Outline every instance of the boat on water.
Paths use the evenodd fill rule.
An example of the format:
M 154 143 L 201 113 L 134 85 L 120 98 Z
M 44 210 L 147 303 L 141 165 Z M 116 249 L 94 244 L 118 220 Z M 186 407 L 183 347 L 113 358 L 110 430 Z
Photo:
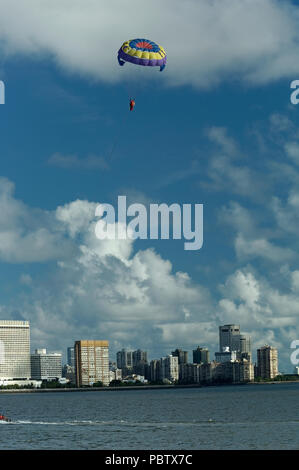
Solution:
M 3 415 L 0 415 L 0 422 L 4 422 L 2 421 L 6 422 L 10 422 L 12 420 L 8 418 Z

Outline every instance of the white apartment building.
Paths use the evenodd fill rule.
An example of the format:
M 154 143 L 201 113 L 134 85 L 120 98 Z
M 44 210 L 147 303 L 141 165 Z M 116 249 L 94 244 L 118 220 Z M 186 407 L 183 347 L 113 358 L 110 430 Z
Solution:
M 11 380 L 15 379 L 20 380 L 27 380 L 31 378 L 30 349 L 30 329 L 29 322 L 27 321 L 0 320 L 0 380 Z
M 41 380 L 47 380 L 60 379 L 62 376 L 62 353 L 47 353 L 47 349 L 37 349 L 34 354 L 31 354 L 31 373 L 32 379 Z
M 161 361 L 161 379 L 167 379 L 173 382 L 177 381 L 179 378 L 179 370 L 178 357 L 176 356 L 168 355 L 167 357 L 161 358 L 160 363 Z

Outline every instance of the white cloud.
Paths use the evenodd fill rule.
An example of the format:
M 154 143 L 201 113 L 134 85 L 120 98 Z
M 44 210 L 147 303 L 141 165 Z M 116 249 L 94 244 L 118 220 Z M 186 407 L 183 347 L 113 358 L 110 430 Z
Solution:
M 251 336 L 252 349 L 255 358 L 256 349 L 266 344 L 276 347 L 279 352 L 279 364 L 283 364 L 278 370 L 292 371 L 293 367 L 290 361 L 290 356 L 291 352 L 290 345 L 293 340 L 299 338 L 298 313 L 299 298 L 297 289 L 293 292 L 288 288 L 284 293 L 274 287 L 264 278 L 259 277 L 249 270 L 240 269 L 227 278 L 226 282 L 221 286 L 221 290 L 223 297 L 218 304 L 219 315 L 223 324 L 235 323 L 241 325 L 241 331 Z M 298 282 L 298 271 L 289 273 L 289 288 L 294 284 L 294 277 Z
M 285 115 L 277 113 L 272 113 L 269 118 L 271 131 L 276 133 L 279 132 L 284 132 L 292 130 L 294 126 L 291 120 Z
M 54 216 L 51 212 L 43 211 L 39 209 L 32 209 L 28 207 L 21 201 L 14 198 L 14 184 L 4 178 L 0 178 L 0 210 L 1 214 L 0 227 L 0 260 L 8 262 L 18 263 L 23 262 L 39 262 L 68 257 L 74 254 L 76 248 L 70 241 L 66 240 L 63 234 L 58 229 Z
M 259 280 L 250 270 L 238 270 L 228 277 L 225 283 L 220 287 L 221 291 L 224 296 L 219 302 L 219 307 L 223 321 L 230 322 L 234 322 L 244 325 L 245 328 L 249 328 L 255 330 L 259 328 L 278 328 L 292 326 L 296 326 L 298 322 L 298 303 L 299 299 L 297 291 L 284 293 L 273 287 L 265 280 L 261 278 Z M 293 283 L 293 278 L 294 272 L 290 274 L 290 288 Z
M 30 290 L 24 290 L 21 297 L 14 298 L 7 310 L 12 317 L 18 311 L 22 317 L 31 321 L 33 343 L 41 346 L 46 344 L 51 350 L 66 346 L 66 341 L 72 344 L 75 339 L 87 337 L 105 338 L 111 341 L 112 348 L 123 342 L 141 347 L 140 341 L 145 341 L 149 349 L 153 349 L 156 340 L 163 344 L 164 327 L 165 323 L 190 323 L 199 325 L 204 321 L 206 310 L 210 309 L 211 301 L 208 290 L 197 284 L 193 283 L 188 274 L 180 271 L 174 272 L 170 261 L 164 259 L 152 249 L 133 253 L 133 239 L 117 240 L 98 240 L 95 234 L 95 209 L 97 204 L 92 202 L 77 200 L 59 207 L 51 212 L 40 209 L 32 209 L 13 197 L 14 185 L 4 178 L 0 183 L 0 206 L 7 215 L 7 220 L 1 219 L 0 230 L 0 255 L 2 260 L 14 263 L 56 261 L 56 265 L 50 271 L 41 276 L 22 274 L 19 280 L 22 286 L 30 286 Z M 190 327 L 181 329 L 183 344 L 192 344 L 194 335 L 189 337 Z
M 296 188 L 291 188 L 285 205 L 278 197 L 274 197 L 270 206 L 276 221 L 277 225 L 281 230 L 285 234 L 290 234 L 297 235 L 299 227 L 299 218 L 298 214 L 299 204 L 299 194 Z
M 293 260 L 298 256 L 292 249 L 288 248 L 284 248 L 274 244 L 267 240 L 263 238 L 252 239 L 244 237 L 242 234 L 238 234 L 235 240 L 235 249 L 238 257 L 242 260 L 252 259 L 257 257 L 266 259 L 267 261 L 275 263 L 280 263 Z
M 207 180 L 201 182 L 201 186 L 208 189 L 216 191 L 223 191 L 242 196 L 255 201 L 264 200 L 268 187 L 264 177 L 249 165 L 249 160 L 246 166 L 246 160 L 240 151 L 236 142 L 228 134 L 226 128 L 218 127 L 211 127 L 204 132 L 212 144 L 216 144 L 217 150 L 210 153 L 208 157 L 208 163 L 206 171 Z
M 35 328 L 35 341 L 47 331 L 47 341 L 50 345 L 56 343 L 64 345 L 67 340 L 70 344 L 76 339 L 87 337 L 109 339 L 113 351 L 120 343 L 123 347 L 133 343 L 137 347 L 147 347 L 151 352 L 159 345 L 160 351 L 166 343 L 176 346 L 177 335 L 173 335 L 165 336 L 165 323 L 177 323 L 189 325 L 180 329 L 180 343 L 193 346 L 195 334 L 194 324 L 197 332 L 201 330 L 200 326 L 211 303 L 208 292 L 201 286 L 193 284 L 186 273 L 172 272 L 172 267 L 170 262 L 161 258 L 154 250 L 139 251 L 134 255 L 124 255 L 124 250 L 110 252 L 99 250 L 85 242 L 82 246 L 81 255 L 58 266 L 54 279 L 48 278 L 44 286 L 40 283 L 32 288 L 32 294 L 28 296 L 22 308 L 23 315 L 30 319 Z M 186 318 L 186 310 L 190 314 Z M 190 337 L 190 329 L 194 334 Z M 63 338 L 60 332 L 64 332 Z
M 152 0 L 150 8 L 143 8 L 137 0 L 125 4 L 120 0 L 103 3 L 96 0 L 73 1 L 71 9 L 68 0 L 54 0 L 50 2 L 9 0 L 0 0 L 0 36 L 3 51 L 8 55 L 21 54 L 39 57 L 46 54 L 54 59 L 58 65 L 69 71 L 108 81 L 114 81 L 131 72 L 130 65 L 120 68 L 116 61 L 116 53 L 122 43 L 131 36 L 147 36 L 164 46 L 168 54 L 168 68 L 161 76 L 168 82 L 179 85 L 210 86 L 223 80 L 242 80 L 252 83 L 267 82 L 285 77 L 295 76 L 298 71 L 298 8 L 289 1 L 282 2 L 277 0 L 227 0 L 193 0 L 183 3 L 179 0 Z
M 238 150 L 237 145 L 233 138 L 230 137 L 226 128 L 224 127 L 219 127 L 216 126 L 206 129 L 206 134 L 210 141 L 215 144 L 219 145 L 220 149 L 227 155 L 231 157 L 235 154 L 236 154 Z
M 4 256 L 4 248 L 0 254 L 7 262 L 43 262 L 53 258 L 57 263 L 50 271 L 40 275 L 34 273 L 21 275 L 22 296 L 15 296 L 7 306 L 2 306 L 1 318 L 22 318 L 30 320 L 32 329 L 32 344 L 36 347 L 46 346 L 50 349 L 63 349 L 77 339 L 84 338 L 109 339 L 111 355 L 121 347 L 141 347 L 149 351 L 150 357 L 158 357 L 179 346 L 191 350 L 198 344 L 209 346 L 213 357 L 213 350 L 218 350 L 218 326 L 222 323 L 236 323 L 241 325 L 242 331 L 251 334 L 255 348 L 267 342 L 280 347 L 287 362 L 288 342 L 298 334 L 299 277 L 298 270 L 291 271 L 285 268 L 284 279 L 288 290 L 280 290 L 251 270 L 239 269 L 225 279 L 220 289 L 221 295 L 216 307 L 208 289 L 192 280 L 186 272 L 174 271 L 171 262 L 150 249 L 134 252 L 134 242 L 130 240 L 98 240 L 94 232 L 96 203 L 77 200 L 59 207 L 53 212 L 30 208 L 13 197 L 14 185 L 4 178 L 0 182 L 0 206 L 7 215 L 6 220 L 1 218 L 0 237 L 8 231 L 11 241 Z M 236 227 L 243 221 L 250 225 L 250 214 L 238 204 L 230 204 L 230 210 L 234 214 Z M 279 263 L 286 253 L 275 251 L 269 244 L 257 250 L 259 256 L 264 256 L 263 251 L 270 250 L 267 256 L 272 257 L 276 254 Z M 37 238 L 38 233 L 43 241 L 39 246 Z
M 231 201 L 228 206 L 222 207 L 218 214 L 218 218 L 219 222 L 228 226 L 239 232 L 249 235 L 255 234 L 257 229 L 257 215 L 250 212 L 249 210 L 242 206 L 237 202 Z
M 285 149 L 286 153 L 297 166 L 299 163 L 299 144 L 296 142 L 289 142 L 285 145 Z
M 191 323 L 193 322 L 185 323 L 187 322 L 169 323 L 161 324 L 160 327 L 162 330 L 162 338 L 165 343 L 174 344 L 178 344 L 182 347 L 187 347 L 193 344 L 194 348 L 198 345 L 202 347 L 213 344 L 217 349 L 218 343 L 218 324 L 214 321 L 207 322 L 201 321 L 203 322 Z M 188 361 L 192 362 L 191 357 Z M 212 356 L 210 360 L 214 360 Z

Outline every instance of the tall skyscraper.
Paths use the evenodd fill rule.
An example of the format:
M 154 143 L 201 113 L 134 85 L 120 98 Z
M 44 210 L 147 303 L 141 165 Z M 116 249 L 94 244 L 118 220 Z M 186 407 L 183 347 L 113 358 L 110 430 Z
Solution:
M 193 350 L 193 363 L 196 364 L 205 363 L 209 363 L 210 361 L 210 354 L 208 349 L 206 348 L 202 348 L 198 346 L 197 349 Z
M 220 326 L 219 329 L 219 351 L 221 352 L 225 350 L 223 349 L 228 347 L 230 351 L 237 351 L 239 346 L 240 326 L 238 325 L 229 324 L 229 325 Z
M 249 336 L 248 335 L 240 334 L 239 337 L 239 348 L 237 351 L 238 360 L 239 359 L 246 359 L 250 361 L 251 363 L 251 340 Z
M 31 379 L 30 349 L 30 327 L 28 321 L 22 321 L 0 320 L 0 379 Z
M 188 363 L 188 352 L 177 348 L 176 350 L 171 353 L 172 355 L 173 356 L 178 357 L 178 364 L 184 364 Z
M 135 351 L 133 351 L 132 356 L 133 362 L 133 366 L 137 366 L 139 362 L 142 362 L 147 363 L 147 352 L 139 349 Z
M 228 350 L 232 352 L 232 351 L 236 351 L 237 355 L 237 359 L 241 360 L 244 359 L 251 361 L 251 341 L 249 336 L 240 333 L 240 326 L 238 325 L 228 324 L 230 325 L 219 326 L 219 352 L 223 352 Z
M 160 372 L 161 376 L 161 380 L 166 379 L 172 382 L 178 381 L 179 377 L 179 371 L 178 356 L 168 355 L 169 356 L 160 359 L 161 363 L 161 368 Z
M 278 374 L 278 353 L 277 349 L 268 345 L 265 345 L 257 350 L 257 375 L 262 378 L 275 378 Z
M 109 342 L 100 340 L 83 340 L 75 342 L 75 358 L 76 380 L 77 387 L 92 385 L 100 380 L 104 385 L 108 386 L 110 381 L 109 366 Z
M 149 365 L 149 380 L 153 382 L 155 382 L 161 380 L 161 361 L 159 360 L 152 360 Z
M 139 349 L 138 350 L 132 352 L 133 366 L 133 373 L 143 376 L 147 375 L 148 368 L 147 367 L 148 364 L 147 359 L 147 352 Z
M 127 351 L 126 349 L 122 349 L 122 350 L 117 352 L 117 368 L 122 369 L 128 369 L 133 367 L 133 355 L 132 351 Z
M 67 350 L 67 364 L 72 367 L 75 367 L 75 360 L 74 347 L 68 347 Z
M 32 379 L 39 380 L 49 380 L 58 379 L 62 377 L 62 357 L 61 353 L 47 353 L 47 349 L 36 349 L 34 354 L 31 354 L 31 375 Z

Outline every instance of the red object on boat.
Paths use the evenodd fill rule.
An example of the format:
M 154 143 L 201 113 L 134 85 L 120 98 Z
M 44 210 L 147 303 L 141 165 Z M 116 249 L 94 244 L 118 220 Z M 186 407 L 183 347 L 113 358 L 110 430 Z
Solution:
M 3 415 L 0 415 L 0 421 L 4 421 L 8 422 L 11 420 Z

